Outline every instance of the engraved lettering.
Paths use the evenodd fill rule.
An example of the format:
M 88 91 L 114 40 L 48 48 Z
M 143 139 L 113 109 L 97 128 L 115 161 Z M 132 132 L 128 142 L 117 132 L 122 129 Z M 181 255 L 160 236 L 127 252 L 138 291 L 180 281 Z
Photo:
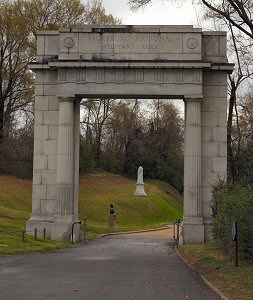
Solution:
M 151 52 L 155 52 L 160 50 L 160 42 L 167 43 L 171 43 L 176 42 L 177 36 L 172 34 L 137 34 L 133 35 L 129 34 L 120 34 L 90 34 L 88 37 L 88 41 L 93 42 L 100 42 L 101 51 L 106 52 L 131 52 L 136 51 Z

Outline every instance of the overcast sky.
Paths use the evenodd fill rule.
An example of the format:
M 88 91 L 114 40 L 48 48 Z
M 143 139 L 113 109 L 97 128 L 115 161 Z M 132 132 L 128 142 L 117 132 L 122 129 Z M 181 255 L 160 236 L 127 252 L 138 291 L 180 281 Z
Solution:
M 103 0 L 104 8 L 105 6 L 107 12 L 121 19 L 123 24 L 130 25 L 175 25 L 179 24 L 186 25 L 193 25 L 197 26 L 199 24 L 197 15 L 200 14 L 195 11 L 199 9 L 192 5 L 192 1 L 188 0 L 182 1 L 183 4 L 177 5 L 170 0 L 153 0 L 146 8 L 137 10 L 136 12 L 131 11 L 128 4 L 128 0 Z

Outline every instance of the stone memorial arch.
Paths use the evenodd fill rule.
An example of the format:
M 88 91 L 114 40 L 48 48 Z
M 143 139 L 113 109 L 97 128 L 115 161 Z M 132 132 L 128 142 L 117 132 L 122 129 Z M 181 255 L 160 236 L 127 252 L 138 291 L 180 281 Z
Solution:
M 182 99 L 185 103 L 184 204 L 183 235 L 184 243 L 209 241 L 211 237 L 210 229 L 212 222 L 210 203 L 212 197 L 211 186 L 217 179 L 226 177 L 227 159 L 226 147 L 227 73 L 232 71 L 232 65 L 228 63 L 226 53 L 226 32 L 210 32 L 188 26 L 83 26 L 55 31 L 42 31 L 38 33 L 37 61 L 31 65 L 31 69 L 36 73 L 34 147 L 32 216 L 27 223 L 27 229 L 31 230 L 36 227 L 41 231 L 46 227 L 47 237 L 56 240 L 70 239 L 71 225 L 78 217 L 79 159 L 79 143 L 80 99 L 87 97 L 136 98 L 166 98 Z M 76 227 L 76 236 L 78 236 L 79 227 Z

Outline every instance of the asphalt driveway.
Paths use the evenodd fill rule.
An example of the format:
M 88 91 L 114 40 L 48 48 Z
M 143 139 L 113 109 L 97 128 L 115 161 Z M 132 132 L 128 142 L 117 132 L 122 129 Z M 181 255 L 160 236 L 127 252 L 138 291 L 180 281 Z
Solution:
M 118 235 L 116 236 L 109 236 L 75 247 L 50 253 L 0 257 L 0 299 L 16 300 L 33 299 L 38 300 L 42 299 L 73 300 L 77 299 L 94 300 L 104 299 L 109 300 L 130 300 L 134 299 L 153 300 L 173 299 L 212 300 L 220 299 L 215 293 L 206 286 L 199 276 L 194 273 L 186 264 L 182 262 L 175 252 L 172 242 L 167 238 L 156 236 Z

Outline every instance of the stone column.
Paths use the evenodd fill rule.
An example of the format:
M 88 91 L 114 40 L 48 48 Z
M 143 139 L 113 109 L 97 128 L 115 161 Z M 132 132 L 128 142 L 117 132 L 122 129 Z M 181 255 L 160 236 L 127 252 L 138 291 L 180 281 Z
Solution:
M 183 227 L 184 243 L 189 243 L 204 242 L 204 229 L 201 204 L 201 99 L 199 98 L 187 98 L 185 101 L 185 143 L 184 147 L 185 151 L 184 158 L 184 216 Z
M 75 221 L 74 208 L 74 107 L 75 97 L 69 97 L 63 98 L 62 96 L 59 100 L 59 119 L 58 142 L 57 172 L 57 197 L 56 201 L 55 214 L 53 218 L 52 235 L 51 239 L 58 240 L 70 240 L 71 228 L 72 223 Z

